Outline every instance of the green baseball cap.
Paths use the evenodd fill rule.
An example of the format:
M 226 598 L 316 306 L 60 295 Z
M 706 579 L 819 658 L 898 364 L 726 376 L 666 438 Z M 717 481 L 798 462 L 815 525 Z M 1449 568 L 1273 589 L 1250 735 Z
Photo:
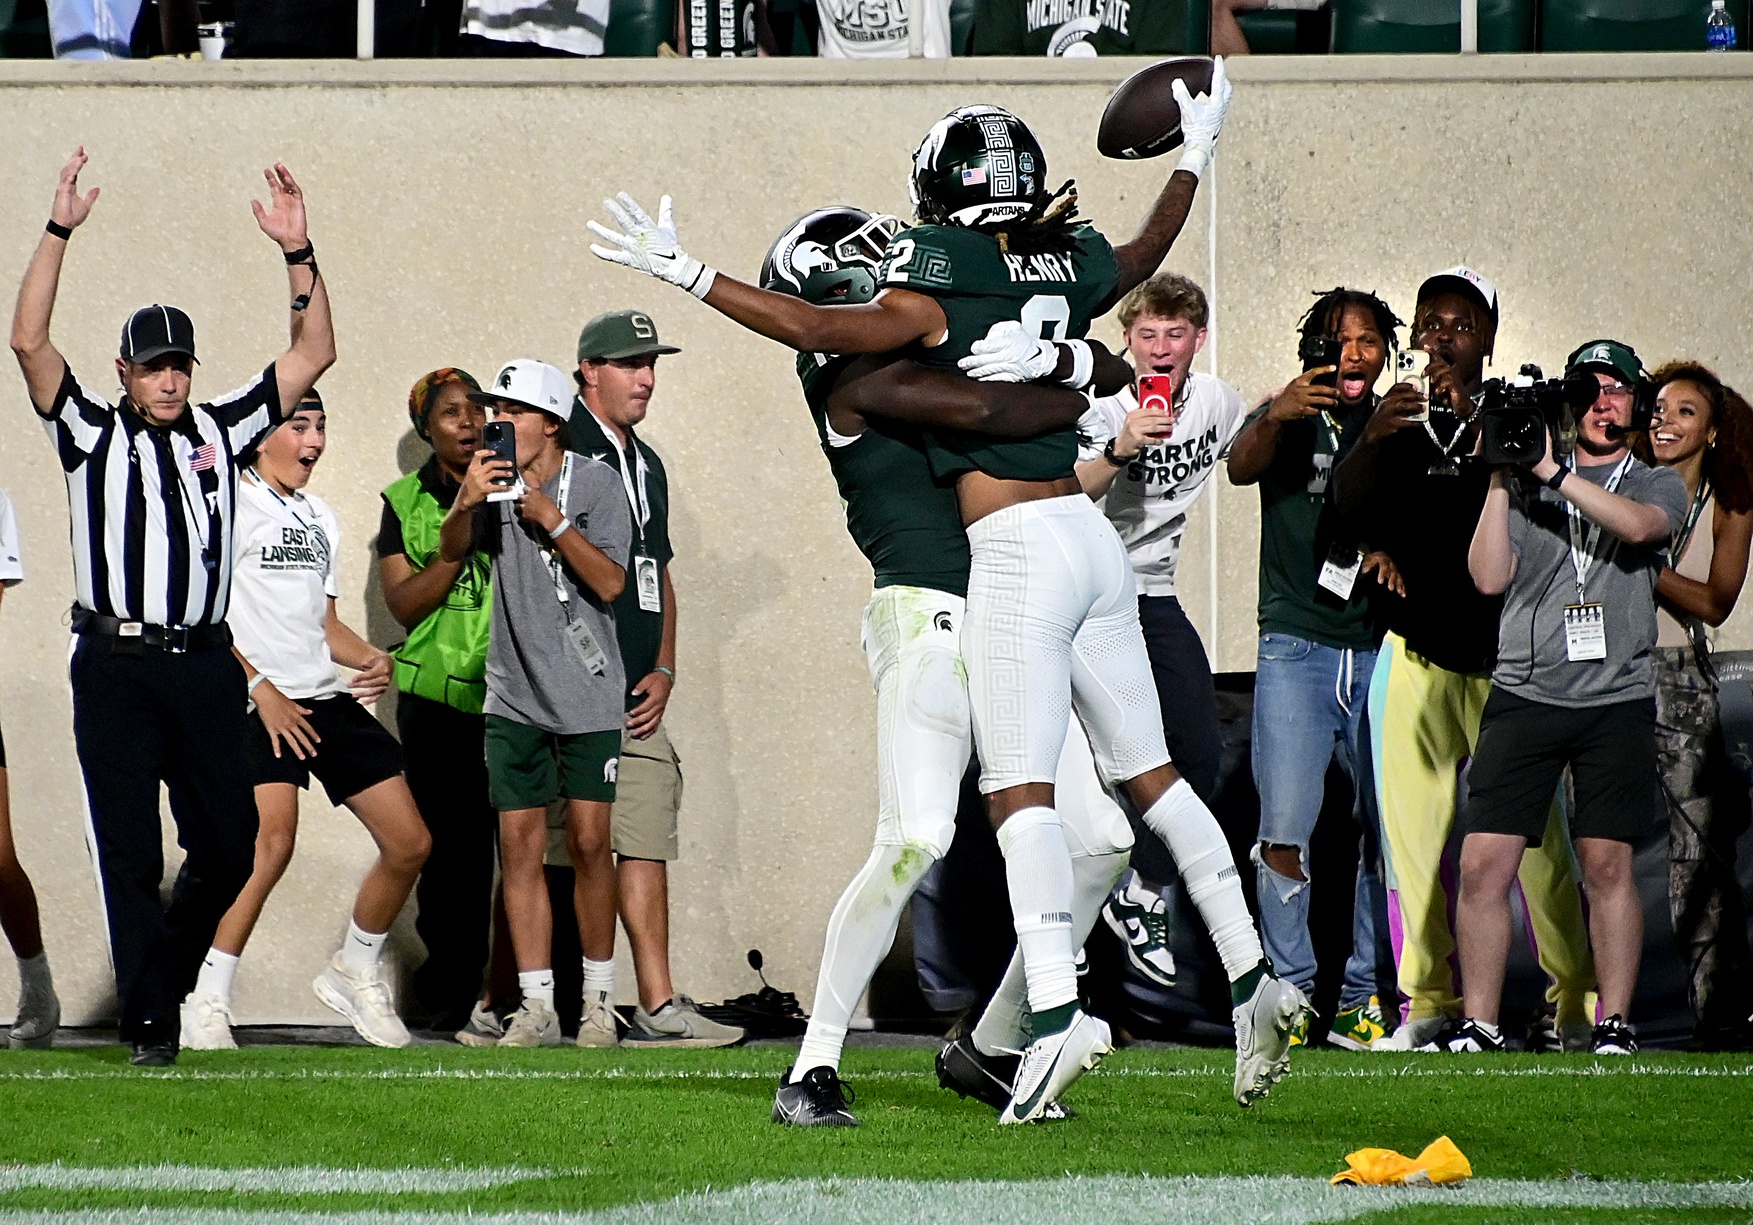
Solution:
M 1632 347 L 1611 339 L 1600 339 L 1584 343 L 1572 352 L 1566 361 L 1566 375 L 1581 370 L 1594 370 L 1609 373 L 1628 386 L 1636 385 L 1642 374 L 1642 365 Z
M 679 354 L 679 348 L 661 343 L 655 324 L 646 312 L 630 309 L 600 313 L 584 325 L 578 341 L 577 357 L 580 362 L 591 360 L 612 360 L 647 355 Z

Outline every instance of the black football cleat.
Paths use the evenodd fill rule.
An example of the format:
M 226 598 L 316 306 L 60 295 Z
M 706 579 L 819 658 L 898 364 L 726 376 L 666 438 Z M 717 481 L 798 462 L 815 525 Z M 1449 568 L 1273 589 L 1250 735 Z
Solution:
M 834 1069 L 824 1066 L 819 1066 L 810 1070 L 795 1082 L 791 1079 L 792 1069 L 788 1068 L 777 1091 L 772 1113 L 773 1122 L 794 1126 L 813 1127 L 858 1126 L 858 1121 L 848 1108 L 856 1098 L 851 1089 L 841 1081 Z

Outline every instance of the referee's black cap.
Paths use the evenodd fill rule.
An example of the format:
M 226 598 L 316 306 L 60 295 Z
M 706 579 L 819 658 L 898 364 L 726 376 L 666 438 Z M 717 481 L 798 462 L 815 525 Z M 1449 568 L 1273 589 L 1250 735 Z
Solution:
M 145 363 L 165 354 L 174 353 L 184 354 L 196 361 L 194 325 L 186 312 L 173 306 L 154 304 L 135 310 L 122 330 L 120 354 L 123 359 L 135 363 Z

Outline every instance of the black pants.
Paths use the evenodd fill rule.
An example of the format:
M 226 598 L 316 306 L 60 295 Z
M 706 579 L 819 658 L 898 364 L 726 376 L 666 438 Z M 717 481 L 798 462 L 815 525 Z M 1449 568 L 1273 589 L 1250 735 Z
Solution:
M 488 800 L 483 715 L 464 713 L 444 704 L 403 693 L 399 695 L 398 718 L 407 782 L 431 836 L 431 851 L 418 882 L 416 930 L 427 948 L 428 958 L 414 975 L 415 997 L 435 1028 L 460 1028 L 480 993 L 489 956 L 499 816 Z
M 1214 683 L 1204 646 L 1175 596 L 1140 596 L 1139 613 L 1164 723 L 1165 741 L 1175 767 L 1206 805 L 1212 804 L 1219 782 L 1223 744 L 1216 706 Z M 1143 877 L 1160 882 L 1169 879 L 1173 860 L 1156 835 L 1136 819 L 1133 824 L 1139 843 L 1134 852 L 1134 862 Z
M 85 782 L 119 998 L 122 1039 L 131 1042 L 175 1041 L 180 1001 L 191 989 L 219 922 L 251 875 L 258 818 L 247 773 L 246 685 L 241 667 L 227 648 L 173 653 L 98 635 L 81 636 L 71 662 L 75 740 Z M 186 854 L 167 909 L 160 900 L 163 865 L 159 783 L 166 784 L 179 842 Z

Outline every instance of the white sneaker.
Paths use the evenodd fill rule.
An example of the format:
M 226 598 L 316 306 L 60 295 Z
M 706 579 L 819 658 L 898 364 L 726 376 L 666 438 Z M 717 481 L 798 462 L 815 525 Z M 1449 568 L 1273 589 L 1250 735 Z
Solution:
M 1252 998 L 1232 1011 L 1237 1053 L 1233 1095 L 1238 1104 L 1245 1108 L 1268 1093 L 1272 1085 L 1285 1075 L 1289 1066 L 1288 1054 L 1292 1033 L 1311 1009 L 1307 1000 L 1298 988 L 1268 972 L 1257 985 Z
M 1404 1022 L 1391 1034 L 1379 1040 L 1371 1046 L 1371 1052 L 1417 1052 L 1429 1044 L 1452 1018 L 1440 1014 Z
M 1065 1030 L 1036 1039 L 1022 1055 L 1011 1097 L 1000 1114 L 1000 1124 L 1027 1123 L 1042 1117 L 1044 1113 L 1083 1072 L 1095 1068 L 1112 1049 L 1111 1032 L 1105 1021 L 1088 1015 L 1078 1009 Z
M 17 1006 L 15 1023 L 8 1032 L 8 1043 L 12 1049 L 48 1049 L 52 1044 L 54 1035 L 59 1026 L 61 1012 L 58 996 L 49 982 L 40 986 L 24 985 Z
M 180 1048 L 196 1050 L 235 1050 L 237 1045 L 231 1029 L 232 1018 L 227 1001 L 217 994 L 198 996 L 191 992 L 180 1004 Z
M 504 1035 L 504 1025 L 490 1007 L 477 1002 L 473 1007 L 467 1024 L 454 1035 L 459 1044 L 472 1047 L 488 1047 L 496 1045 Z
M 606 994 L 599 992 L 595 1000 L 584 1007 L 575 1043 L 579 1047 L 591 1048 L 614 1047 L 620 1042 L 615 1014 Z
M 388 987 L 381 977 L 357 979 L 341 968 L 341 956 L 338 952 L 313 982 L 313 990 L 321 1002 L 346 1018 L 365 1040 L 376 1046 L 398 1048 L 408 1046 L 412 1038 L 395 1011 Z
M 562 1035 L 558 1018 L 552 1007 L 540 1000 L 526 998 L 520 1007 L 506 1022 L 504 1036 L 497 1041 L 498 1046 L 520 1048 L 553 1047 L 561 1045 Z

